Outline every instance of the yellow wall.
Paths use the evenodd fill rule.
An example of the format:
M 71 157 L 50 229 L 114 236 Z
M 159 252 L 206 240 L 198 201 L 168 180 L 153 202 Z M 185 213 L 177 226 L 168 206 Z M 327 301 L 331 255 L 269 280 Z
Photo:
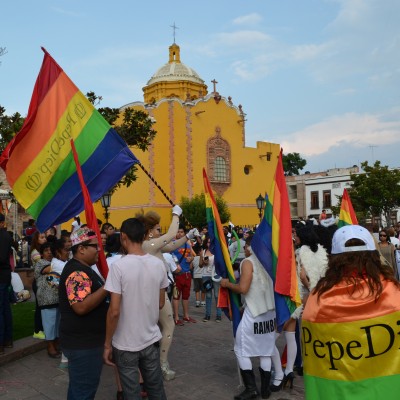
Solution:
M 202 169 L 207 167 L 207 140 L 215 135 L 216 127 L 220 127 L 221 137 L 229 142 L 231 150 L 231 185 L 223 194 L 231 213 L 231 221 L 236 225 L 252 225 L 259 222 L 255 199 L 260 193 L 264 195 L 270 188 L 280 149 L 279 145 L 259 141 L 256 148 L 243 147 L 243 137 L 241 115 L 238 108 L 232 105 L 224 98 L 217 104 L 211 94 L 204 99 L 195 101 L 189 109 L 180 99 L 162 100 L 148 110 L 143 104 L 135 103 L 132 108 L 145 110 L 157 120 L 153 128 L 158 132 L 149 152 L 133 151 L 135 155 L 174 202 L 179 203 L 182 196 L 190 197 L 203 191 Z M 129 188 L 122 188 L 113 195 L 110 210 L 110 222 L 119 227 L 125 218 L 132 217 L 137 211 L 153 209 L 161 215 L 163 227 L 170 223 L 171 207 L 162 194 L 139 167 L 137 175 L 139 179 Z M 244 165 L 252 166 L 249 176 L 244 173 Z M 191 140 L 191 152 L 188 152 L 187 137 Z M 272 153 L 270 162 L 266 158 L 266 152 Z M 98 214 L 102 216 L 103 211 L 100 206 Z M 196 115 L 197 111 L 205 111 Z

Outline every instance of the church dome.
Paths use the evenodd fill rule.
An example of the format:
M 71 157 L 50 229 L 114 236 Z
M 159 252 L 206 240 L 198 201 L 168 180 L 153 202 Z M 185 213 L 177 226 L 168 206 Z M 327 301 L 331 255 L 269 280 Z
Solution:
M 181 98 L 183 101 L 189 97 L 193 99 L 207 95 L 207 87 L 196 71 L 181 62 L 180 57 L 180 47 L 175 43 L 169 47 L 169 61 L 155 72 L 143 89 L 144 92 L 145 102 L 151 102 L 160 100 L 161 98 L 176 97 Z
M 197 73 L 196 71 L 182 63 L 180 60 L 180 49 L 175 43 L 169 47 L 169 62 L 157 70 L 157 71 L 150 79 L 147 83 L 147 85 L 151 85 L 158 82 L 175 81 L 180 81 L 184 80 L 199 84 L 204 84 L 204 82 Z

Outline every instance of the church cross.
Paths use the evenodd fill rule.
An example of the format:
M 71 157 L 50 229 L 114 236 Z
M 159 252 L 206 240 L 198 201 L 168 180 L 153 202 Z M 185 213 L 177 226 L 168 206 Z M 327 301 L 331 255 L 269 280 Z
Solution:
M 211 82 L 213 83 L 213 92 L 216 93 L 216 84 L 218 83 L 214 78 Z
M 173 28 L 173 34 L 174 42 L 175 44 L 176 29 L 180 29 L 175 25 L 175 21 L 174 24 L 171 26 L 169 27 Z

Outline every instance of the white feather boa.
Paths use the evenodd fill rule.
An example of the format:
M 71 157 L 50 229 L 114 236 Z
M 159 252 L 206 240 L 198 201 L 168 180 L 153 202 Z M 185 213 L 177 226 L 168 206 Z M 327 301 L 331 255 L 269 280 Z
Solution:
M 309 279 L 310 284 L 309 288 L 310 292 L 314 289 L 320 278 L 324 276 L 328 265 L 328 258 L 326 250 L 318 243 L 318 249 L 315 253 L 311 250 L 309 246 L 304 245 L 300 248 L 299 255 L 300 259 L 300 263 L 304 268 Z

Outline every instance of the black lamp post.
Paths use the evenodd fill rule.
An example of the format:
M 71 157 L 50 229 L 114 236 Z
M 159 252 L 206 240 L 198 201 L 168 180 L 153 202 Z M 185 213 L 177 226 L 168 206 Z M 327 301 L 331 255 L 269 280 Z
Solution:
M 111 194 L 110 192 L 106 192 L 100 199 L 102 207 L 105 209 L 104 216 L 106 220 L 106 223 L 108 223 L 109 215 L 108 208 L 110 207 L 111 201 Z
M 257 208 L 259 212 L 259 216 L 260 222 L 261 222 L 263 210 L 264 210 L 264 199 L 262 195 L 260 193 L 259 195 L 256 199 L 256 202 Z

